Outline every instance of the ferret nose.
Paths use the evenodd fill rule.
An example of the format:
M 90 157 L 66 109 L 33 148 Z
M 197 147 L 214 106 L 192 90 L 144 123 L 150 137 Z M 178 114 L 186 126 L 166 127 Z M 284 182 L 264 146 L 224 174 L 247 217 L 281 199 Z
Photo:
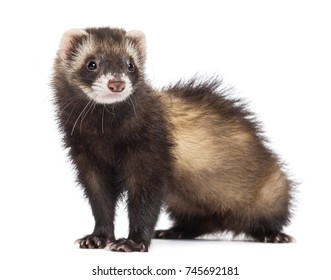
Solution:
M 124 81 L 120 79 L 113 79 L 108 81 L 108 85 L 107 85 L 110 90 L 111 91 L 117 93 L 118 93 L 122 92 L 125 88 L 125 81 Z

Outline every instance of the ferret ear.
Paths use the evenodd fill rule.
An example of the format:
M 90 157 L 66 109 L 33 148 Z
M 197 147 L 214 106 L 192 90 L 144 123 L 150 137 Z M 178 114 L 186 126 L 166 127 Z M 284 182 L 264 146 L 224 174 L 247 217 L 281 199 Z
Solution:
M 146 38 L 144 33 L 140 31 L 134 30 L 130 31 L 129 30 L 126 34 L 126 36 L 129 40 L 129 41 L 134 47 L 138 52 L 139 57 L 140 55 L 140 59 L 143 63 L 145 61 L 146 51 Z
M 89 34 L 83 29 L 72 29 L 65 32 L 62 37 L 60 45 L 60 49 L 59 54 L 61 59 L 66 60 L 69 56 L 75 49 L 75 47 L 77 43 L 82 36 L 85 36 Z

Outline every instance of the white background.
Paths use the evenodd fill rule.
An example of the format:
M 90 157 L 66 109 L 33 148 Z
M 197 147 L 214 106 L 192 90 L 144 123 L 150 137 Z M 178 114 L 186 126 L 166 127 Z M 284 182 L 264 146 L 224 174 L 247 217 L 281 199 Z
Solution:
M 151 266 L 157 268 L 171 267 L 185 270 L 185 266 L 238 266 L 240 274 L 236 279 L 290 279 L 304 277 L 308 279 L 326 279 L 329 272 L 330 196 L 330 132 L 331 16 L 331 9 L 327 1 L 172 1 L 69 1 L 2 1 L 0 8 L 1 12 L 0 62 L 1 80 L 0 139 L 1 158 L 0 233 L 1 279 L 96 279 L 91 274 L 92 268 L 114 266 L 118 268 Z M 141 30 L 146 33 L 148 46 L 147 74 L 153 85 L 160 87 L 183 77 L 187 78 L 197 73 L 222 75 L 226 84 L 236 87 L 235 96 L 245 98 L 263 123 L 272 147 L 288 165 L 291 174 L 300 183 L 297 189 L 295 215 L 286 232 L 297 238 L 297 243 L 287 245 L 261 244 L 238 241 L 214 241 L 154 241 L 149 253 L 115 253 L 104 250 L 79 250 L 73 244 L 74 240 L 92 231 L 93 221 L 88 204 L 75 184 L 73 170 L 62 149 L 60 137 L 55 124 L 49 84 L 52 64 L 63 32 L 68 29 L 91 26 L 110 26 Z M 118 237 L 125 236 L 127 229 L 126 215 L 121 205 L 116 224 Z M 161 279 L 214 279 L 218 277 L 186 276 L 156 278 Z M 161 225 L 168 225 L 167 218 L 162 216 Z M 112 279 L 127 279 L 125 276 Z

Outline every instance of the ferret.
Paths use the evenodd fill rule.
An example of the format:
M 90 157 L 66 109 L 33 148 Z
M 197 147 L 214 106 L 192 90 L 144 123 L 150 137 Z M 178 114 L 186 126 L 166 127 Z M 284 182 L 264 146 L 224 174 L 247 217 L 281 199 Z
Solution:
M 108 248 L 113 251 L 148 251 L 152 238 L 167 239 L 193 239 L 200 236 L 221 232 L 231 232 L 235 235 L 244 234 L 257 242 L 288 243 L 294 239 L 283 232 L 283 227 L 290 223 L 293 184 L 278 157 L 268 146 L 259 125 L 254 116 L 241 101 L 230 97 L 219 79 L 182 81 L 161 90 L 154 90 L 145 79 L 146 42 L 144 32 L 105 28 L 72 29 L 64 33 L 55 62 L 52 83 L 58 123 L 63 136 L 63 142 L 76 169 L 78 182 L 82 187 L 91 207 L 95 221 L 95 227 L 91 234 L 77 240 L 80 248 Z M 126 193 L 129 222 L 129 233 L 127 238 L 116 239 L 114 233 L 114 219 L 116 203 Z M 170 229 L 154 231 L 162 206 L 166 210 L 174 224 Z

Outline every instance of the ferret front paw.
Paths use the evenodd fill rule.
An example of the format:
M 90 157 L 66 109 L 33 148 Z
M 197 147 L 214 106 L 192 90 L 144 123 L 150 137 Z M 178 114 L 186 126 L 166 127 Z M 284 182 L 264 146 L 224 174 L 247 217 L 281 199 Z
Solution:
M 146 244 L 142 243 L 137 243 L 130 239 L 128 239 L 122 238 L 115 241 L 111 242 L 108 243 L 107 246 L 111 251 L 122 252 L 135 252 L 133 251 L 142 252 L 147 252 L 148 250 L 148 248 Z
M 107 243 L 111 241 L 105 238 L 99 237 L 91 234 L 84 237 L 75 241 L 75 244 L 79 244 L 80 249 L 81 248 L 88 249 L 100 249 L 105 248 Z

